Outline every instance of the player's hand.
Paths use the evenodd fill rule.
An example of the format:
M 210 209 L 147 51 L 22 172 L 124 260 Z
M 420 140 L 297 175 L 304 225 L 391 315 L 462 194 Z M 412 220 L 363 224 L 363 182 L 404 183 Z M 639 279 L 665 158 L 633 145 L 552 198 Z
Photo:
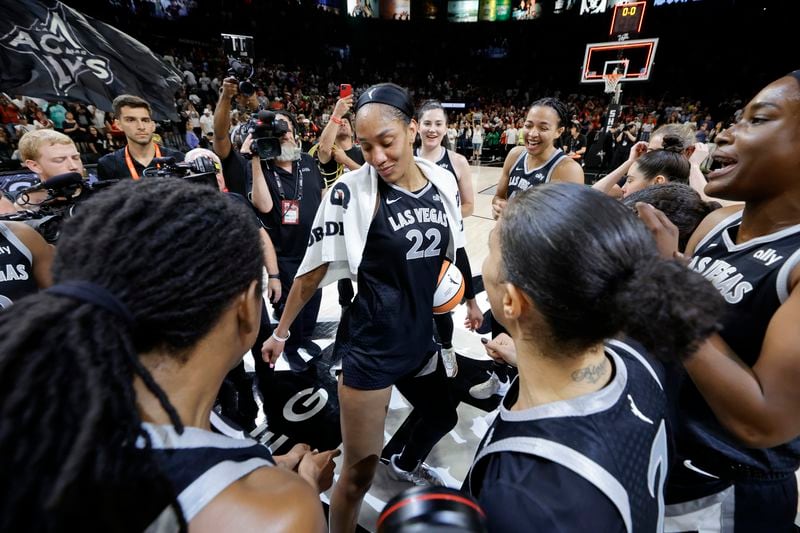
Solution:
M 337 163 L 341 164 L 345 164 L 346 160 L 349 159 L 345 151 L 335 145 L 333 145 L 331 153 L 333 158 Z
M 639 217 L 644 223 L 650 231 L 655 241 L 661 257 L 667 259 L 673 259 L 682 257 L 678 249 L 679 237 L 679 233 L 678 229 L 667 217 L 664 213 L 651 205 L 643 202 L 636 202 L 635 208 Z
M 483 314 L 474 298 L 466 301 L 467 309 L 467 313 L 464 324 L 467 329 L 474 331 L 479 328 L 480 328 L 483 322 Z
M 495 197 L 492 202 L 492 217 L 496 220 L 500 217 L 507 204 L 507 200 L 501 198 Z
M 228 99 L 232 98 L 238 94 L 238 80 L 234 77 L 228 77 L 223 80 L 222 86 L 221 90 L 223 98 Z
M 278 465 L 292 471 L 297 471 L 301 460 L 305 455 L 311 451 L 310 446 L 304 443 L 297 443 L 286 454 L 279 456 L 273 456 L 273 458 Z
M 262 359 L 272 367 L 283 352 L 285 343 L 277 340 L 271 335 L 264 343 L 262 346 Z
M 517 366 L 517 355 L 515 346 L 511 337 L 505 333 L 501 333 L 492 340 L 482 339 L 482 341 L 485 345 L 485 349 L 488 355 L 493 359 L 499 362 L 504 362 L 515 367 Z
M 267 296 L 269 301 L 273 303 L 277 303 L 280 299 L 282 294 L 282 288 L 281 283 L 279 279 L 269 279 L 267 285 Z
M 648 143 L 644 141 L 638 141 L 631 149 L 629 155 L 629 161 L 634 162 L 640 157 L 647 152 L 648 147 Z
M 332 116 L 340 119 L 349 112 L 353 105 L 354 96 L 352 94 L 344 98 L 340 98 L 336 103 L 333 111 Z
M 341 454 L 341 450 L 335 449 L 322 452 L 316 450 L 306 453 L 301 460 L 298 469 L 298 474 L 315 487 L 320 493 L 326 491 L 332 486 L 335 466 L 334 458 Z

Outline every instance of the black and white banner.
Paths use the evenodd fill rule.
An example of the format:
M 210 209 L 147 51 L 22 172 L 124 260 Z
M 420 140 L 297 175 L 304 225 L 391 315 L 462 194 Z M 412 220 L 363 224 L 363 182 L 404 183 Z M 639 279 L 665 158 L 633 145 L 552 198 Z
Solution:
M 113 27 L 84 15 L 59 1 L 51 0 L 16 0 L 4 2 L 3 16 L 0 20 L 0 91 L 53 100 L 69 100 L 93 103 L 102 110 L 111 111 L 111 101 L 120 94 L 131 94 L 142 97 L 151 104 L 156 119 L 177 118 L 173 96 L 181 83 L 181 74 L 160 59 L 144 45 Z

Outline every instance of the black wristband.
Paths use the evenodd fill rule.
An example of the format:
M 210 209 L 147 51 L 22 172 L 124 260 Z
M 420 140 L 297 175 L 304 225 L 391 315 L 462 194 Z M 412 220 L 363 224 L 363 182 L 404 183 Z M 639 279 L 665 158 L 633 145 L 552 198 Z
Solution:
M 280 279 L 280 278 L 279 274 L 268 274 L 268 279 Z

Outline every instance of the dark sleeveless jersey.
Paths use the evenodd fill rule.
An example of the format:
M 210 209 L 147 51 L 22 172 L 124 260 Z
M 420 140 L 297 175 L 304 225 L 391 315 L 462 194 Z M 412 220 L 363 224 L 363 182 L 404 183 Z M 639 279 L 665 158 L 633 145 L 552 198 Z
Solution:
M 662 384 L 662 368 L 634 343 L 613 340 L 606 343 L 606 353 L 613 363 L 615 372 L 610 384 L 597 392 L 520 411 L 511 410 L 519 395 L 518 380 L 504 399 L 497 418 L 480 445 L 464 486 L 487 510 L 490 531 L 501 531 L 514 522 L 527 531 L 605 531 L 649 532 L 662 530 L 664 506 L 663 490 L 668 464 L 668 442 L 666 426 L 666 399 Z
M 339 326 L 335 352 L 344 357 L 357 358 L 362 374 L 368 375 L 370 368 L 381 374 L 389 373 L 399 377 L 415 369 L 423 363 L 427 353 L 434 349 L 432 326 L 433 297 L 439 273 L 450 237 L 447 216 L 437 189 L 430 183 L 415 194 L 378 179 L 379 206 L 370 227 L 358 275 L 358 293 Z M 370 383 L 362 383 L 361 387 L 369 387 Z
M 728 303 L 728 310 L 722 318 L 723 328 L 720 335 L 742 361 L 751 367 L 757 362 L 768 325 L 778 308 L 788 297 L 788 284 L 791 272 L 800 262 L 800 224 L 739 244 L 735 244 L 742 217 L 741 211 L 723 220 L 696 247 L 690 266 L 712 282 Z M 728 474 L 727 469 L 735 465 L 744 465 L 762 473 L 794 472 L 800 465 L 800 439 L 796 439 L 787 444 L 768 449 L 747 449 L 723 428 L 691 380 L 683 375 L 679 396 L 676 440 L 679 455 L 689 459 L 698 467 L 725 479 Z
M 5 225 L 0 222 L 0 310 L 8 307 L 16 300 L 22 297 L 36 292 L 38 287 L 34 277 L 31 252 L 13 232 Z
M 449 152 L 446 148 L 442 147 L 442 151 L 443 155 L 439 160 L 435 162 L 436 165 L 450 172 L 454 177 L 457 183 L 459 179 L 453 164 L 452 163 L 449 156 Z M 416 155 L 421 158 L 421 150 L 417 148 Z
M 549 182 L 556 165 L 566 156 L 561 149 L 556 149 L 554 153 L 548 161 L 539 167 L 532 169 L 527 169 L 527 151 L 523 151 L 515 164 L 510 171 L 509 176 L 507 199 L 511 199 L 514 195 L 531 187 Z
M 182 434 L 178 435 L 173 426 L 143 423 L 142 427 L 148 432 L 152 443 L 152 452 L 159 467 L 172 484 L 187 523 L 215 497 L 233 483 L 261 467 L 274 466 L 274 462 L 268 448 L 252 439 L 227 436 L 236 432 L 233 428 L 218 427 L 225 423 L 217 417 L 213 423 L 216 430 L 226 432 L 221 434 L 194 427 L 185 427 Z

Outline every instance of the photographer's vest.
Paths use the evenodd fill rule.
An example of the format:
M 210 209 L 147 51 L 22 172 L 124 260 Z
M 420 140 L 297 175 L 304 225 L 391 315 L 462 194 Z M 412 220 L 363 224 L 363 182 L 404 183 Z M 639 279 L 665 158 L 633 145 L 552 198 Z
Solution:
M 8 307 L 16 300 L 29 294 L 35 293 L 38 289 L 33 273 L 32 253 L 8 227 L 0 222 L 0 311 Z

